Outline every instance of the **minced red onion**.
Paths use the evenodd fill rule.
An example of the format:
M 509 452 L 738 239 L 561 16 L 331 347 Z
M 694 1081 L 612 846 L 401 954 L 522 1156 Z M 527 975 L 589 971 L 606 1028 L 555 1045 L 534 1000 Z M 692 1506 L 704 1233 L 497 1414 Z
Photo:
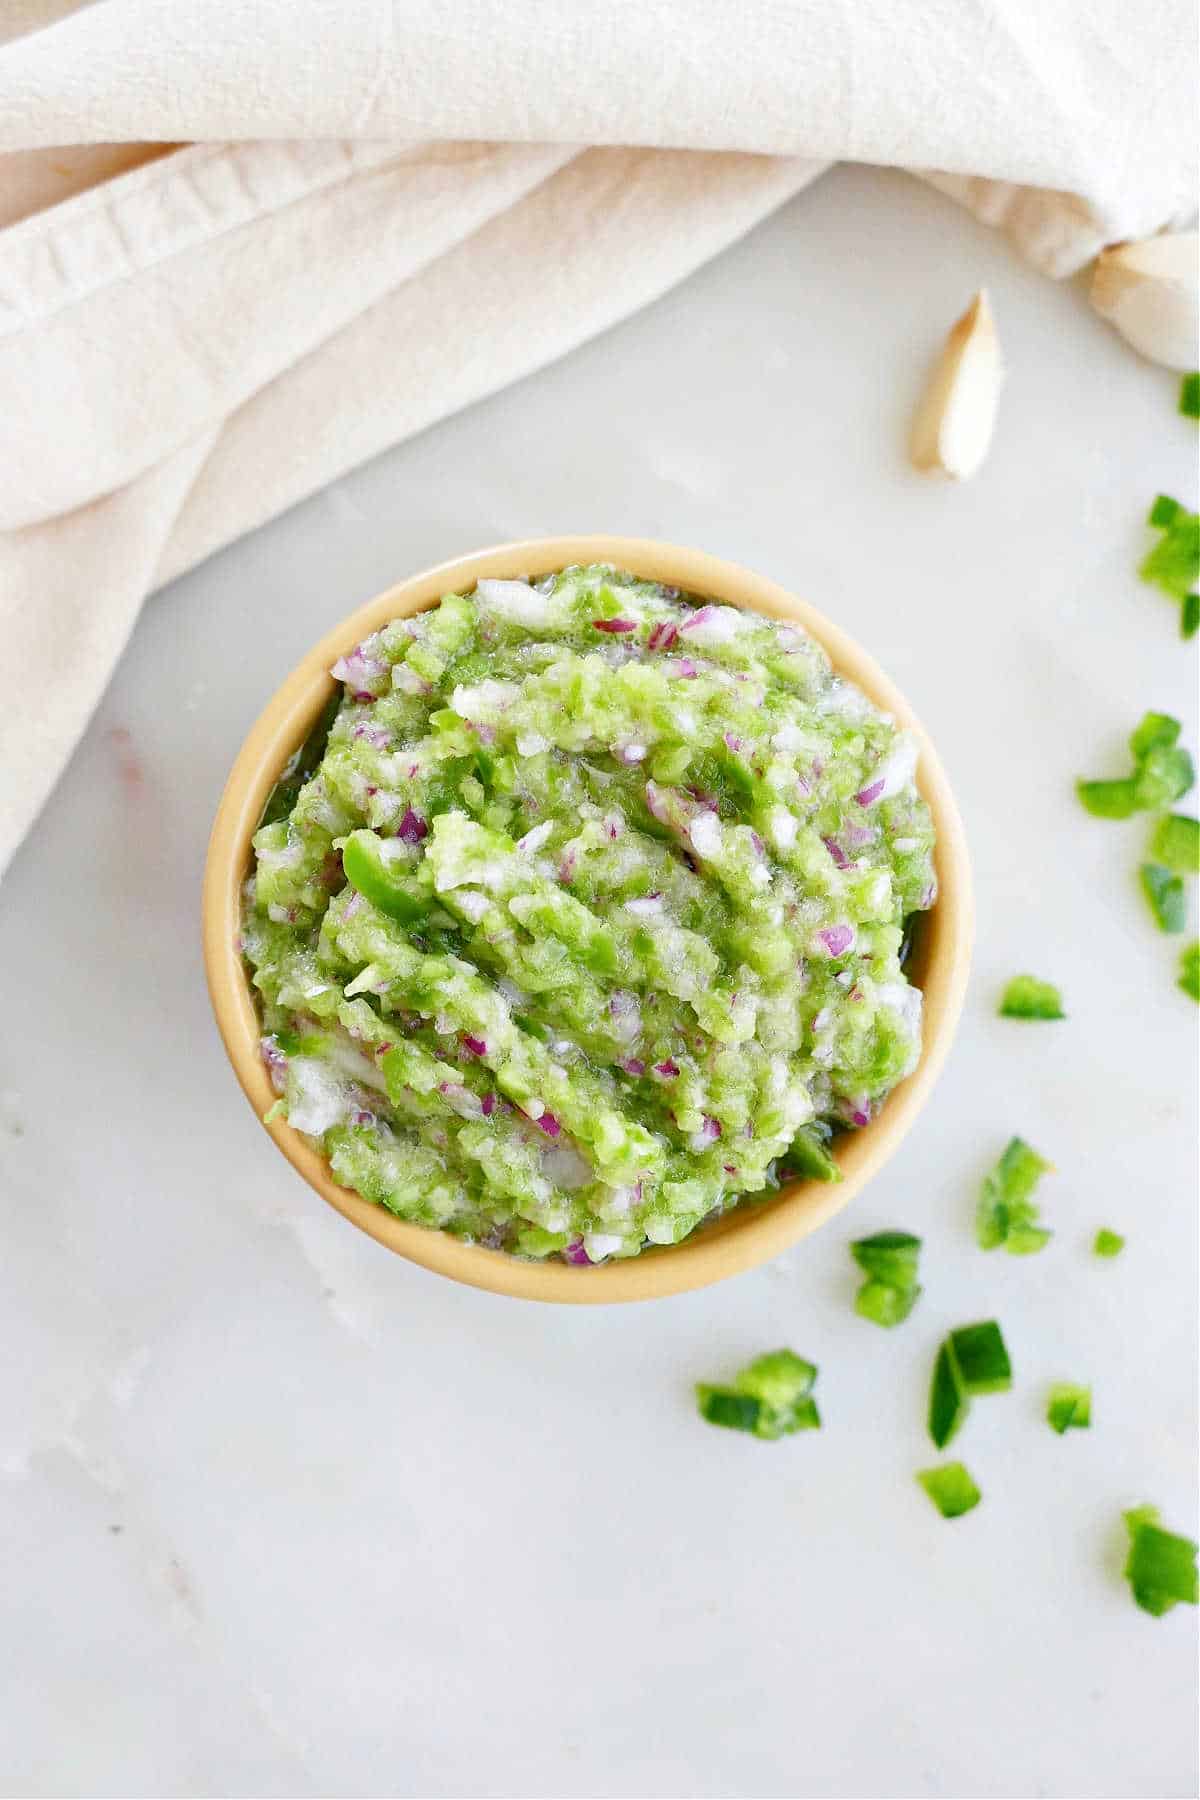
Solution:
M 366 652 L 365 644 L 360 644 L 346 656 L 338 659 L 330 671 L 333 677 L 353 690 L 357 699 L 365 693 L 368 699 L 373 700 L 378 696 L 369 691 L 371 683 L 383 681 L 385 685 L 389 674 L 389 666 L 385 661 Z
M 709 1115 L 704 1115 L 701 1129 L 690 1137 L 689 1145 L 693 1153 L 699 1153 L 722 1137 L 722 1130 L 719 1121 Z
M 408 805 L 397 831 L 399 838 L 406 843 L 414 845 L 421 843 L 428 834 L 428 827 L 425 821 Z
M 838 957 L 849 951 L 855 940 L 855 930 L 850 924 L 841 924 L 819 930 L 816 935 L 824 945 L 831 957 Z
M 367 742 L 373 747 L 379 749 L 387 748 L 392 742 L 392 733 L 385 728 L 364 723 L 356 726 L 352 734 L 353 738 Z
M 838 869 L 846 869 L 849 865 L 849 859 L 837 840 L 831 837 L 823 837 L 822 841 Z
M 603 632 L 618 634 L 625 634 L 637 631 L 637 622 L 626 618 L 610 618 L 592 620 L 593 627 Z

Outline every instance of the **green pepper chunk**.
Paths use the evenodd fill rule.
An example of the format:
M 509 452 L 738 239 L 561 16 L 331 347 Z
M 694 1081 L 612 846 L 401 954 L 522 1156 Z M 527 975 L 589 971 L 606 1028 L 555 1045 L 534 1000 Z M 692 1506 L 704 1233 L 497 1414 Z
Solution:
M 923 1290 L 920 1286 L 898 1287 L 880 1280 L 871 1279 L 862 1284 L 855 1297 L 855 1310 L 862 1317 L 884 1328 L 892 1328 L 904 1322 L 911 1314 Z
M 1061 1020 L 1065 1018 L 1060 990 L 1051 983 L 1027 974 L 1012 977 L 1004 990 L 999 1009 L 1001 1016 L 1023 1019 L 1044 1020 Z
M 1031 1197 L 1041 1177 L 1053 1166 L 1022 1139 L 1014 1137 L 1009 1143 L 999 1163 L 985 1179 L 976 1211 L 977 1241 L 982 1249 L 989 1250 L 1002 1245 L 1009 1254 L 1032 1254 L 1044 1248 L 1053 1234 L 1039 1222 L 1039 1209 Z
M 1110 819 L 1126 819 L 1140 808 L 1134 779 L 1123 778 L 1110 780 L 1079 780 L 1076 785 L 1079 798 L 1086 810 L 1095 817 Z
M 1006 1391 L 1012 1387 L 1012 1367 L 999 1325 L 994 1321 L 987 1321 L 956 1329 L 950 1335 L 950 1344 L 962 1387 L 968 1395 L 979 1395 Z
M 810 1129 L 801 1129 L 794 1138 L 786 1159 L 787 1167 L 799 1177 L 827 1182 L 839 1182 L 842 1178 L 841 1170 L 820 1139 Z
M 931 1438 L 939 1449 L 944 1448 L 958 1432 L 969 1411 L 969 1400 L 961 1380 L 948 1339 L 940 1347 L 935 1362 L 929 1404 L 928 1427 Z
M 1058 1383 L 1050 1389 L 1047 1405 L 1047 1421 L 1055 1432 L 1062 1435 L 1071 1429 L 1089 1429 L 1091 1424 L 1091 1391 L 1089 1387 L 1068 1383 Z
M 1159 746 L 1149 751 L 1140 763 L 1134 782 L 1138 808 L 1154 811 L 1169 805 L 1191 789 L 1195 778 L 1193 760 L 1186 750 L 1177 746 Z
M 820 1428 L 820 1414 L 810 1392 L 817 1376 L 816 1366 L 787 1349 L 763 1354 L 741 1371 L 730 1386 L 697 1384 L 698 1409 L 707 1422 L 748 1433 L 770 1442 L 793 1432 Z
M 1142 888 L 1159 929 L 1166 933 L 1180 933 L 1186 928 L 1187 904 L 1182 878 L 1157 864 L 1142 864 L 1139 873 Z
M 1130 749 L 1135 761 L 1139 762 L 1152 750 L 1159 748 L 1169 748 L 1176 744 L 1182 729 L 1181 722 L 1172 716 L 1149 710 L 1144 716 L 1132 734 L 1129 741 Z M 1174 508 L 1178 504 L 1172 501 L 1165 501 L 1165 497 L 1155 504 L 1166 504 Z
M 922 1240 L 913 1234 L 898 1230 L 885 1230 L 854 1242 L 850 1246 L 853 1257 L 865 1274 L 874 1280 L 902 1289 L 916 1286 L 919 1256 Z
M 1158 1618 L 1180 1603 L 1194 1605 L 1198 1603 L 1197 1543 L 1161 1528 L 1157 1508 L 1142 1506 L 1125 1512 L 1124 1516 L 1130 1537 L 1130 1547 L 1124 1572 L 1139 1608 Z
M 1168 814 L 1158 821 L 1151 843 L 1151 855 L 1154 862 L 1177 874 L 1194 874 L 1200 872 L 1200 820 L 1188 815 Z
M 757 1435 L 757 1430 L 762 1411 L 762 1403 L 751 1396 L 740 1394 L 732 1390 L 707 1384 L 696 1384 L 698 1407 L 702 1417 L 712 1424 Z
M 342 853 L 343 869 L 348 881 L 355 890 L 380 911 L 401 923 L 410 924 L 427 918 L 431 910 L 431 898 L 418 884 L 408 862 L 389 862 L 386 851 L 386 842 L 373 831 L 358 829 L 347 838 Z
M 916 1478 L 944 1519 L 963 1515 L 978 1505 L 982 1497 L 979 1489 L 962 1462 L 953 1462 L 919 1472 Z

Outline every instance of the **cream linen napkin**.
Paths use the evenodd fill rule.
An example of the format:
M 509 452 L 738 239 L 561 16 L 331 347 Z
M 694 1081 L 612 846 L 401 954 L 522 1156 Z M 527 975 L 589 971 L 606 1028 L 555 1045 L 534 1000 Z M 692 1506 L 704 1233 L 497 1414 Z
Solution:
M 545 363 L 657 296 L 842 157 L 917 169 L 1013 236 L 1048 273 L 1069 273 L 1108 241 L 1186 222 L 1195 209 L 1191 84 L 1196 24 L 1187 0 L 796 0 L 608 0 L 401 0 L 332 6 L 320 0 L 12 1 L 0 13 L 0 300 L 0 666 L 12 677 L 0 723 L 0 867 L 29 825 L 86 724 L 149 590 L 390 443 Z

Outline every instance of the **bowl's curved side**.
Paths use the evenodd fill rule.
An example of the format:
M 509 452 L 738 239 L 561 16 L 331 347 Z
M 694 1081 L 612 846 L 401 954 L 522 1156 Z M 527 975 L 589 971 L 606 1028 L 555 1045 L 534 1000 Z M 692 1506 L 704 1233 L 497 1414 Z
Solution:
M 966 989 L 973 938 L 973 899 L 964 830 L 945 772 L 924 729 L 890 679 L 858 645 L 818 611 L 765 578 L 706 553 L 646 540 L 604 536 L 573 536 L 506 544 L 439 565 L 389 589 L 346 618 L 313 647 L 275 693 L 249 733 L 234 763 L 216 813 L 207 856 L 202 899 L 204 960 L 214 1014 L 236 1076 L 260 1120 L 276 1099 L 258 1050 L 259 1028 L 250 984 L 238 946 L 241 887 L 249 865 L 251 837 L 279 771 L 312 725 L 335 685 L 328 671 L 337 657 L 392 618 L 420 611 L 448 592 L 469 588 L 481 576 L 538 575 L 576 563 L 606 562 L 652 579 L 798 623 L 823 644 L 836 668 L 915 736 L 919 746 L 918 785 L 934 816 L 939 896 L 922 928 L 917 971 L 924 994 L 924 1044 L 918 1069 L 895 1089 L 878 1117 L 839 1145 L 840 1184 L 795 1183 L 758 1205 L 749 1202 L 677 1246 L 591 1269 L 521 1261 L 400 1220 L 333 1181 L 327 1161 L 281 1118 L 265 1126 L 294 1167 L 324 1199 L 361 1229 L 405 1258 L 459 1281 L 509 1296 L 560 1302 L 603 1303 L 660 1297 L 702 1286 L 765 1261 L 811 1231 L 848 1203 L 896 1149 L 931 1092 L 949 1051 Z

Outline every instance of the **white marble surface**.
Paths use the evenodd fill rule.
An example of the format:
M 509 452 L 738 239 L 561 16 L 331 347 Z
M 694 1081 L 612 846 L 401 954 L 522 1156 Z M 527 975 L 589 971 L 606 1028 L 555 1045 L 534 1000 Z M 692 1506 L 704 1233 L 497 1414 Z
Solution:
M 9 1795 L 796 1796 L 1184 1795 L 1195 1791 L 1193 1615 L 1141 1616 L 1120 1580 L 1122 1506 L 1149 1499 L 1194 1531 L 1195 1010 L 1173 987 L 1177 945 L 1152 929 L 1132 881 L 1146 827 L 1089 821 L 1072 800 L 1072 776 L 1121 772 L 1124 735 L 1148 705 L 1182 713 L 1194 748 L 1196 648 L 1181 645 L 1170 607 L 1133 579 L 1145 506 L 1158 487 L 1186 490 L 1196 456 L 1168 377 L 1140 362 L 1090 316 L 1076 287 L 1052 288 L 949 203 L 894 174 L 840 171 L 647 313 L 550 370 L 390 454 L 195 572 L 149 605 L 101 712 L 0 895 L 0 1204 L 2 1219 L 0 1790 Z M 550 1310 L 462 1290 L 392 1258 L 320 1205 L 272 1148 L 236 1089 L 208 1015 L 197 940 L 198 888 L 208 822 L 240 737 L 282 672 L 327 625 L 392 579 L 450 554 L 512 536 L 588 528 L 660 535 L 740 559 L 794 585 L 870 645 L 920 708 L 956 782 L 974 848 L 981 942 L 967 1017 L 935 1105 L 853 1211 L 776 1265 L 703 1292 L 639 1308 Z M 993 457 L 974 486 L 928 486 L 905 467 L 904 423 L 938 332 L 986 280 L 1011 368 Z M 958 1445 L 987 1496 L 970 1518 L 943 1524 L 911 1478 L 934 1459 L 922 1422 L 931 1352 L 946 1326 L 995 1314 L 1004 1324 L 1019 1377 L 1012 1395 L 979 1403 Z M 782 1341 L 819 1361 L 824 1432 L 773 1446 L 710 1431 L 694 1417 L 689 1386 Z M 1032 1261 L 979 1253 L 970 1226 L 979 1175 L 1017 1129 L 1058 1162 L 1044 1195 L 1055 1243 Z M 924 1233 L 926 1297 L 906 1328 L 887 1335 L 854 1317 L 848 1238 L 891 1223 Z M 1071 1021 L 1028 1028 L 993 1017 L 998 984 L 1027 966 L 1063 983 Z M 1047 1382 L 1092 1380 L 1096 1429 L 1060 1441 L 1041 1419 Z M 1123 1259 L 1099 1264 L 1087 1246 L 1100 1223 L 1129 1233 Z

